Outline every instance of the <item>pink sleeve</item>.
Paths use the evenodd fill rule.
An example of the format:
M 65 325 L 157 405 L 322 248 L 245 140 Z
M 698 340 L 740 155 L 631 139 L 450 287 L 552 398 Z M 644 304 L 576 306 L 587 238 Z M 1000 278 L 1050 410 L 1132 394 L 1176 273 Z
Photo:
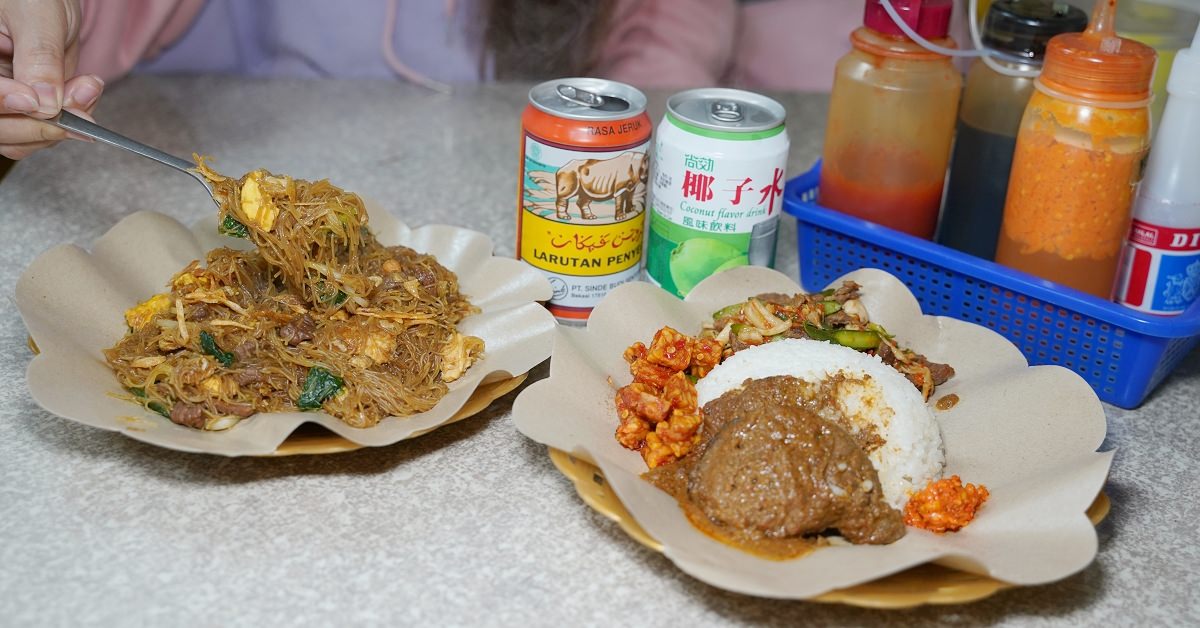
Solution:
M 610 31 L 600 52 L 596 70 L 598 75 L 641 87 L 674 89 L 715 85 L 724 73 L 731 59 L 737 20 L 737 3 L 733 0 L 619 0 L 613 14 Z
M 141 60 L 155 55 L 184 34 L 204 5 L 205 0 L 82 0 L 83 23 L 81 27 L 78 72 L 96 74 L 108 81 L 124 75 Z

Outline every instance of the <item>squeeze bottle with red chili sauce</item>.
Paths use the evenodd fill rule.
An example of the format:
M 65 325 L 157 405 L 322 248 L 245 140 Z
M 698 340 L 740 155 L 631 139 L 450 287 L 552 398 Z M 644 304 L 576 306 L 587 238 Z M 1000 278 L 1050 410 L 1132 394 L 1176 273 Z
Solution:
M 1025 112 L 1016 146 L 996 258 L 996 262 L 1103 298 L 1109 298 L 1129 223 L 1134 194 L 1140 181 L 1149 144 L 1151 83 L 1157 54 L 1146 45 L 1115 35 L 1116 0 L 1098 1 L 1088 31 L 1055 36 L 1048 45 L 1044 67 Z
M 831 98 L 818 199 L 821 205 L 926 239 L 933 237 L 952 143 L 963 79 L 949 57 L 932 52 L 906 37 L 877 0 L 867 0 L 863 27 L 851 34 L 852 51 L 837 63 Z M 915 33 L 944 47 L 956 46 L 948 36 L 953 0 L 891 0 L 894 8 Z

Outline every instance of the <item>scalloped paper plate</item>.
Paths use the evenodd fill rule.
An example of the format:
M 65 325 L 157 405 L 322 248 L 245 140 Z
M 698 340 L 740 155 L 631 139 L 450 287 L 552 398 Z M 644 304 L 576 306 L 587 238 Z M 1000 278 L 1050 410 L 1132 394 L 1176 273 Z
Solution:
M 531 439 L 595 463 L 630 516 L 679 568 L 706 583 L 736 592 L 771 598 L 812 599 L 930 563 L 1016 585 L 1042 584 L 1066 577 L 1090 564 L 1097 551 L 1097 535 L 1086 514 L 1107 476 L 1113 452 L 1097 453 L 1107 429 L 1103 409 L 1091 388 L 1073 372 L 1056 366 L 1029 367 L 1019 350 L 992 330 L 954 319 L 921 315 L 917 301 L 899 280 L 879 270 L 860 270 L 845 276 L 863 285 L 863 302 L 872 317 L 907 345 L 936 361 L 952 364 L 958 374 L 938 390 L 938 396 L 956 393 L 961 401 L 948 411 L 936 411 L 946 450 L 946 472 L 989 487 L 991 497 L 972 524 L 956 534 L 937 535 L 910 527 L 905 537 L 885 547 L 835 543 L 788 562 L 762 559 L 717 542 L 692 526 L 672 498 L 640 478 L 646 467 L 638 454 L 622 448 L 612 436 L 617 423 L 609 377 L 618 386 L 631 380 L 621 350 L 636 341 L 648 342 L 664 324 L 694 334 L 716 309 L 759 292 L 800 292 L 798 284 L 779 272 L 746 266 L 709 277 L 681 301 L 646 283 L 625 284 L 612 292 L 593 312 L 586 330 L 558 328 L 549 378 L 524 389 L 512 409 L 518 429 Z
M 485 355 L 458 381 L 451 383 L 449 393 L 430 411 L 406 417 L 391 417 L 368 429 L 353 428 L 322 412 L 286 412 L 255 415 L 222 432 L 207 432 L 179 426 L 128 401 L 101 354 L 125 334 L 124 310 L 162 290 L 172 275 L 218 246 L 246 247 L 247 243 L 217 234 L 215 214 L 196 224 L 191 230 L 172 218 L 155 212 L 137 212 L 122 220 L 96 242 L 91 253 L 73 245 L 60 245 L 40 255 L 19 278 L 16 291 L 17 306 L 39 351 L 28 366 L 27 379 L 31 395 L 47 411 L 69 419 L 171 449 L 231 456 L 276 454 L 289 435 L 305 422 L 317 423 L 351 444 L 294 451 L 282 447 L 282 453 L 320 452 L 392 444 L 465 417 L 462 409 L 476 396 L 474 405 L 550 356 L 555 320 L 537 301 L 549 299 L 552 290 L 543 275 L 517 260 L 494 257 L 491 239 L 481 233 L 457 227 L 436 225 L 411 229 L 373 203 L 367 203 L 371 227 L 382 244 L 407 246 L 432 255 L 459 277 L 461 289 L 482 312 L 460 322 L 459 330 L 485 339 Z
M 921 565 L 870 582 L 832 591 L 807 599 L 814 602 L 847 604 L 866 608 L 887 609 L 909 608 L 927 604 L 943 605 L 968 603 L 988 597 L 1002 590 L 1017 586 L 982 575 L 968 573 L 930 563 Z M 610 489 L 602 473 L 594 464 L 549 447 L 549 457 L 559 472 L 572 481 L 577 493 L 589 507 L 615 522 L 634 540 L 653 551 L 662 552 L 662 545 L 646 533 Z M 1111 508 L 1109 497 L 1102 491 L 1086 512 L 1089 521 L 1097 525 L 1106 518 Z

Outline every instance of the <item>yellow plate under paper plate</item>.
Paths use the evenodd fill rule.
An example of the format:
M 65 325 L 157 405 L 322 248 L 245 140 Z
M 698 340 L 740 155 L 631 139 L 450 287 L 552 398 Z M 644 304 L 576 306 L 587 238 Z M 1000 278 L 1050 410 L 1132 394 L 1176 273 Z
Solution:
M 928 604 L 960 604 L 980 600 L 1002 590 L 1019 586 L 982 575 L 973 574 L 933 564 L 925 564 L 870 582 L 843 589 L 831 591 L 806 601 L 838 603 L 867 608 L 884 609 L 908 608 Z M 615 522 L 637 542 L 657 552 L 662 552 L 662 546 L 635 521 L 609 486 L 600 469 L 590 463 L 553 448 L 549 448 L 549 457 L 560 472 L 574 483 L 576 491 L 587 505 Z M 1102 521 L 1110 511 L 1111 503 L 1107 495 L 1101 491 L 1086 513 L 1094 525 Z

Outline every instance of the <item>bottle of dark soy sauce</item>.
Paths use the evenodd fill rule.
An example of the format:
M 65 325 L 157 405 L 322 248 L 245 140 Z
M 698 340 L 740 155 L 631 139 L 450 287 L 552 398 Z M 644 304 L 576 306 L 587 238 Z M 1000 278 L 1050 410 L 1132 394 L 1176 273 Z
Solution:
M 996 0 L 987 12 L 981 43 L 1001 54 L 990 59 L 1009 73 L 1002 73 L 981 59 L 975 61 L 968 74 L 960 113 L 945 202 L 937 239 L 939 243 L 989 260 L 993 259 L 1002 218 L 1016 138 L 1024 111 L 1034 88 L 1034 78 L 1041 65 L 1048 41 L 1058 33 L 1083 31 L 1087 25 L 1087 15 L 1081 10 L 1061 1 L 1043 0 Z

